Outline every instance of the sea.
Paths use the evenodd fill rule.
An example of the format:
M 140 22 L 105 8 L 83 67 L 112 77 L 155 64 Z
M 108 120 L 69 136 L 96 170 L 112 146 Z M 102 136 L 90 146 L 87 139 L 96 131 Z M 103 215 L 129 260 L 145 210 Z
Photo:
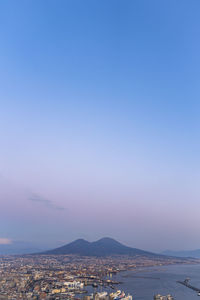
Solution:
M 121 282 L 123 282 L 116 286 L 116 290 L 123 290 L 126 294 L 130 293 L 133 297 L 133 300 L 153 300 L 154 295 L 157 294 L 165 295 L 170 294 L 174 297 L 175 300 L 187 300 L 200 299 L 196 292 L 176 282 L 178 281 L 182 281 L 186 279 L 186 278 L 190 278 L 190 284 L 200 289 L 200 264 L 192 265 L 171 265 L 167 266 L 155 267 L 142 268 L 132 271 L 124 271 L 112 276 L 112 279 Z M 94 289 L 90 287 L 88 293 L 102 290 L 100 288 Z M 113 292 L 113 290 L 102 288 L 108 292 Z

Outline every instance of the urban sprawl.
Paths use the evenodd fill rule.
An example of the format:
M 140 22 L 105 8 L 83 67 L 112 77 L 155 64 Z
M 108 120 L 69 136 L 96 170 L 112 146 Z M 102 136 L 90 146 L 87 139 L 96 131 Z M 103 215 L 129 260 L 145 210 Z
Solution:
M 144 257 L 137 257 L 133 258 L 120 256 L 103 258 L 81 257 L 70 255 L 61 255 L 55 256 L 49 255 L 27 255 L 25 256 L 4 256 L 0 257 L 0 299 L 21 300 L 30 299 L 41 300 L 39 299 L 54 300 L 70 299 L 73 300 L 79 299 L 88 300 L 135 300 L 134 295 L 125 294 L 126 292 L 118 289 L 118 283 L 113 275 L 122 271 L 132 270 L 143 267 L 157 266 L 180 263 L 179 259 L 158 260 L 154 260 Z M 170 300 L 175 299 L 170 295 L 165 296 L 159 295 L 153 295 L 150 299 L 163 300 Z M 91 288 L 91 293 L 87 292 L 89 287 Z

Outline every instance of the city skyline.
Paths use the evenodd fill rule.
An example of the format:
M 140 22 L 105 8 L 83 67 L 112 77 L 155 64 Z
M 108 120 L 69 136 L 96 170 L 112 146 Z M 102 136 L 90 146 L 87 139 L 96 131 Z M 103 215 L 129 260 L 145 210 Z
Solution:
M 8 244 L 17 241 L 31 242 L 48 248 L 67 243 L 81 237 L 90 241 L 106 236 L 114 238 L 132 247 L 158 252 L 166 249 L 181 250 L 200 249 L 200 243 L 197 238 L 200 228 L 199 217 L 200 203 L 199 172 L 200 168 L 199 153 L 200 144 L 199 59 L 200 44 L 198 37 L 200 26 L 199 16 L 200 2 L 193 0 L 192 4 L 187 1 L 175 2 L 171 0 L 165 2 L 156 0 L 124 1 L 117 0 L 85 1 L 13 1 L 1 1 L 0 10 L 2 25 L 0 29 L 2 44 L 0 51 L 1 77 L 0 99 L 1 103 L 0 116 L 1 141 L 0 146 L 0 244 Z

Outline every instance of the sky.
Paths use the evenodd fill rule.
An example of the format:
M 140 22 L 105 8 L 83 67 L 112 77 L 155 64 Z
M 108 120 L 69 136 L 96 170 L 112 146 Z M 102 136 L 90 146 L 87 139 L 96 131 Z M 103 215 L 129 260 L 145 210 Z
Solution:
M 3 0 L 0 4 L 0 156 L 0 244 L 9 244 L 18 241 L 25 241 L 49 248 L 67 243 L 78 238 L 83 238 L 92 241 L 108 235 L 130 246 L 153 251 L 188 249 L 200 248 L 199 234 L 200 230 L 199 214 L 200 210 L 200 161 L 199 157 L 200 145 L 200 35 L 199 0 L 185 1 L 161 0 L 95 0 L 41 0 Z

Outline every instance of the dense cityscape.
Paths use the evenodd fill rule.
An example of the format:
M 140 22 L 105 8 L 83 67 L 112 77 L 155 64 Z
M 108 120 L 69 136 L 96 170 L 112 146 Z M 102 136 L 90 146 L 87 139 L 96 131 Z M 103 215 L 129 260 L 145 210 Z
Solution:
M 164 261 L 161 259 L 153 260 L 146 257 L 138 257 L 134 258 L 121 256 L 101 258 L 91 257 L 83 257 L 72 255 L 60 255 L 56 256 L 40 255 L 26 255 L 24 256 L 2 256 L 0 259 L 0 299 L 10 299 L 14 300 L 23 299 L 75 299 L 84 298 L 85 300 L 94 299 L 116 299 L 134 300 L 134 295 L 125 295 L 125 291 L 119 291 L 117 285 L 120 283 L 114 279 L 114 275 L 120 272 L 130 270 L 135 270 L 141 267 L 161 266 L 168 264 L 175 264 L 182 263 L 181 259 L 173 258 Z M 170 295 L 168 296 L 155 295 L 154 299 L 173 299 Z M 88 295 L 87 288 L 89 286 L 93 287 L 93 293 Z M 96 287 L 101 287 L 101 291 L 96 291 Z M 192 263 L 192 260 L 187 262 Z

